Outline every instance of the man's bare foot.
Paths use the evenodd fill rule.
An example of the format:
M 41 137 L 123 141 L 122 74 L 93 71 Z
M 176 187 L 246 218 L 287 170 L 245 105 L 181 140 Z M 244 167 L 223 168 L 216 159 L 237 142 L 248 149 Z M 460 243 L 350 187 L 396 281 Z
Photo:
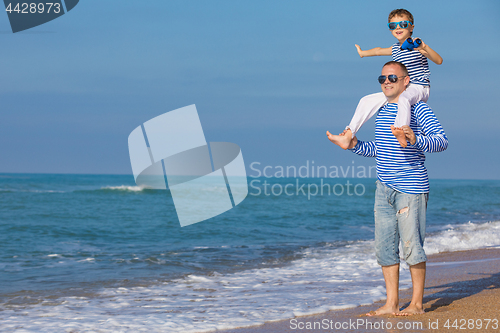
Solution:
M 425 313 L 422 307 L 417 307 L 416 305 L 410 304 L 408 307 L 403 310 L 399 311 L 398 311 L 394 314 L 397 316 L 410 316 L 414 315 L 423 314 Z
M 375 311 L 370 311 L 370 312 L 365 315 L 367 316 L 375 316 L 387 314 L 394 314 L 399 311 L 398 307 L 393 307 L 386 304 L 386 305 L 383 306 Z
M 337 135 L 335 135 L 331 134 L 328 130 L 326 133 L 328 137 L 329 140 L 345 150 L 348 149 L 352 139 L 352 133 L 350 129 L 348 129 Z
M 391 130 L 394 136 L 395 136 L 402 147 L 405 148 L 407 147 L 407 143 L 406 136 L 403 129 L 399 127 L 394 127 L 392 124 L 391 129 Z

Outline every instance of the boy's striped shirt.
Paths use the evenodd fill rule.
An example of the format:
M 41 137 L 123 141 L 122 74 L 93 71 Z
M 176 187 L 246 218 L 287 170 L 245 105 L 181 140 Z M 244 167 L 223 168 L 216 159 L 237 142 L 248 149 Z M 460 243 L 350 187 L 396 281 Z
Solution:
M 425 157 L 424 152 L 440 152 L 447 148 L 448 140 L 441 125 L 428 105 L 423 101 L 411 106 L 411 120 L 410 125 L 416 136 L 417 141 L 413 146 L 409 144 L 406 148 L 402 148 L 393 134 L 390 127 L 394 123 L 398 110 L 397 103 L 390 103 L 385 105 L 380 109 L 376 119 L 375 140 L 367 142 L 359 141 L 352 151 L 359 155 L 367 157 L 376 157 L 377 171 L 377 177 L 381 182 L 398 191 L 411 194 L 429 193 L 429 184 L 427 171 L 424 165 Z
M 393 60 L 403 63 L 406 67 L 409 73 L 410 79 L 410 83 L 424 85 L 430 85 L 430 71 L 427 58 L 418 51 L 401 50 L 401 44 L 397 43 L 392 46 L 392 56 Z

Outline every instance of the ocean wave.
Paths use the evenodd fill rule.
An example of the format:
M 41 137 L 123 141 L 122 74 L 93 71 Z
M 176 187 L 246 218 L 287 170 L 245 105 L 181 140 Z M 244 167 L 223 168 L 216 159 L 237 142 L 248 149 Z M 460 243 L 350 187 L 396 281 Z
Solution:
M 108 186 L 102 187 L 98 190 L 103 190 L 120 191 L 139 192 L 146 190 L 151 190 L 151 188 L 142 186 L 134 186 L 126 185 L 122 185 L 120 186 Z
M 144 286 L 104 288 L 94 297 L 75 298 L 70 296 L 58 300 L 57 304 L 52 306 L 42 303 L 24 308 L 22 314 L 16 314 L 15 309 L 5 308 L 0 315 L 4 329 L 12 329 L 21 325 L 26 332 L 55 331 L 62 327 L 76 331 L 89 330 L 104 332 L 115 332 L 118 327 L 123 332 L 137 332 L 146 325 L 150 331 L 181 332 L 206 332 L 218 329 L 241 327 L 308 314 L 318 313 L 370 303 L 384 298 L 383 278 L 372 251 L 373 241 L 350 242 L 349 247 L 327 247 L 303 250 L 304 257 L 285 266 L 253 269 L 232 273 L 189 274 L 181 278 Z M 400 282 L 402 287 L 409 287 L 411 283 L 409 271 L 403 268 Z
M 18 192 L 25 193 L 66 193 L 66 191 L 56 190 L 49 190 L 29 189 L 16 189 L 0 188 L 0 193 L 15 193 L 13 192 L 20 193 Z
M 474 223 L 470 222 L 465 224 L 457 225 L 449 225 L 443 230 L 426 237 L 424 248 L 427 254 L 432 254 L 444 252 L 449 252 L 469 250 L 485 248 L 489 247 L 500 246 L 500 221 L 491 221 L 493 222 L 481 223 Z
M 7 331 L 22 326 L 25 332 L 46 332 L 62 330 L 114 332 L 118 329 L 123 332 L 136 332 L 146 326 L 150 331 L 187 332 L 203 332 L 255 325 L 269 321 L 282 320 L 306 314 L 317 314 L 331 310 L 353 307 L 384 299 L 385 293 L 383 277 L 375 258 L 373 240 L 352 241 L 342 246 L 335 242 L 321 247 L 311 247 L 300 251 L 301 257 L 282 266 L 257 268 L 222 274 L 217 272 L 189 274 L 179 278 L 136 286 L 126 286 L 100 289 L 88 297 L 76 297 L 69 295 L 55 301 L 50 297 L 36 305 L 22 305 L 22 314 L 18 308 L 5 306 L 0 314 L 3 329 Z M 500 245 L 500 220 L 486 223 L 469 223 L 458 225 L 448 225 L 441 230 L 428 235 L 425 247 L 428 254 L 450 251 L 470 250 Z M 401 265 L 401 275 L 400 284 L 402 288 L 410 288 L 411 280 L 407 265 Z M 93 262 L 92 257 L 78 262 Z M 59 253 L 50 253 L 49 257 L 58 257 Z

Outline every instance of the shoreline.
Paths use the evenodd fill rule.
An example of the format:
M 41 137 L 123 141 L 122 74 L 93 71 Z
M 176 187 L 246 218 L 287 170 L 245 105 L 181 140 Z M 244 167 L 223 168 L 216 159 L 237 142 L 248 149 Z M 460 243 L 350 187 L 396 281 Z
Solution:
M 425 314 L 406 317 L 399 317 L 392 315 L 385 315 L 368 318 L 365 314 L 382 306 L 385 300 L 368 305 L 364 305 L 342 310 L 330 311 L 314 315 L 308 315 L 272 322 L 267 322 L 261 325 L 214 331 L 218 333 L 229 333 L 320 332 L 418 332 L 426 331 L 437 332 L 469 331 L 484 332 L 500 332 L 500 313 L 498 309 L 500 305 L 500 247 L 482 249 L 440 253 L 428 256 L 426 281 L 424 293 L 424 306 Z M 404 308 L 408 305 L 411 298 L 411 289 L 400 290 L 400 307 Z

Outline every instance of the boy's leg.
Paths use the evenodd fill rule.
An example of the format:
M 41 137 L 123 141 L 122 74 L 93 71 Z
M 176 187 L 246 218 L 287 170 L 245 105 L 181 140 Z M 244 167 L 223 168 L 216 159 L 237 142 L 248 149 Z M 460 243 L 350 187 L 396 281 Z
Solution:
M 331 134 L 328 130 L 326 133 L 329 140 L 333 143 L 334 143 L 340 147 L 345 150 L 349 147 L 351 141 L 354 136 L 349 128 L 340 133 L 339 135 L 335 135 Z
M 429 87 L 416 84 L 410 84 L 404 92 L 399 96 L 398 103 L 398 112 L 395 121 L 394 126 L 391 126 L 392 133 L 395 135 L 399 142 L 402 147 L 407 147 L 407 141 L 404 132 L 401 128 L 405 125 L 409 126 L 411 118 L 411 106 L 421 101 L 427 102 L 429 95 Z
M 349 125 L 344 132 L 338 135 L 327 134 L 330 141 L 331 141 L 339 146 L 344 149 L 348 148 L 351 141 L 363 124 L 375 114 L 387 101 L 385 96 L 382 92 L 364 96 L 358 104 L 354 115 Z
M 360 100 L 353 116 L 350 123 L 346 129 L 349 128 L 352 132 L 354 138 L 357 132 L 367 120 L 374 116 L 382 106 L 387 103 L 387 99 L 383 92 L 379 92 L 364 97 Z
M 407 147 L 407 140 L 404 132 L 402 128 L 405 124 L 409 126 L 411 118 L 411 106 L 410 101 L 411 98 L 410 94 L 414 93 L 414 89 L 409 89 L 413 87 L 410 83 L 410 86 L 399 96 L 398 103 L 398 111 L 394 125 L 391 128 L 393 135 L 397 138 L 399 143 L 403 148 Z

